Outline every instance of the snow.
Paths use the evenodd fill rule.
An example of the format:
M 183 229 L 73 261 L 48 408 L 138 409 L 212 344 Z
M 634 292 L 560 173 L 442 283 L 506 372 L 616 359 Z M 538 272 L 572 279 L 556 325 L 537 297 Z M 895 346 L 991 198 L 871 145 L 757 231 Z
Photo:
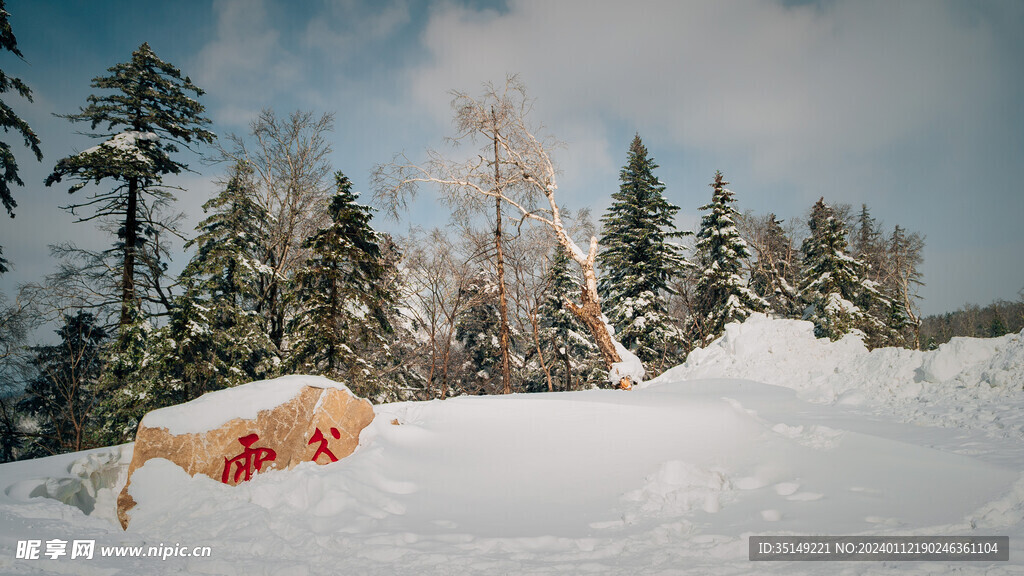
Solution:
M 233 419 L 255 419 L 259 412 L 287 402 L 296 396 L 304 386 L 319 388 L 336 388 L 348 391 L 346 385 L 318 376 L 285 376 L 273 379 L 255 382 L 206 394 L 187 403 L 152 411 L 143 418 L 141 424 L 150 428 L 165 428 L 172 434 L 202 433 L 217 428 Z
M 139 146 L 139 142 L 159 142 L 159 136 L 152 132 L 126 131 L 115 135 L 106 141 L 98 145 L 82 151 L 79 155 L 84 156 L 97 153 L 103 150 L 109 150 L 117 153 L 125 159 L 149 165 L 150 160 Z
M 380 405 L 355 454 L 337 463 L 262 474 L 234 488 L 202 476 L 192 478 L 166 460 L 151 460 L 134 474 L 131 491 L 138 504 L 127 532 L 113 519 L 113 498 L 122 487 L 131 445 L 0 465 L 0 573 L 35 574 L 613 574 L 1023 574 L 1024 565 L 1024 333 L 995 339 L 956 339 L 930 353 L 890 348 L 868 351 L 858 338 L 814 339 L 812 324 L 754 314 L 679 366 L 629 392 L 608 390 L 453 399 Z M 749 562 L 747 556 L 750 535 L 1009 535 L 1010 562 Z M 15 559 L 17 542 L 28 539 L 95 539 L 97 558 Z M 210 558 L 99 557 L 101 546 L 211 546 Z M 217 399 L 217 411 L 242 412 L 235 404 L 264 405 L 303 377 L 246 387 L 240 397 Z
M 615 337 L 615 330 L 608 321 L 607 318 L 602 316 L 605 327 L 621 360 L 617 363 L 613 363 L 607 377 L 607 381 L 617 386 L 623 378 L 629 378 L 630 382 L 634 385 L 641 383 L 645 374 L 645 370 L 640 359 L 632 352 L 623 346 Z

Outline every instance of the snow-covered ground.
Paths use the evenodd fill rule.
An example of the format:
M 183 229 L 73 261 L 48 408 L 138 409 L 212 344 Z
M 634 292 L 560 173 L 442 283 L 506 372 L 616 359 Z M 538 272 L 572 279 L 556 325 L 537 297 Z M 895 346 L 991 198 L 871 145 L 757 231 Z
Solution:
M 353 456 L 323 467 L 308 462 L 291 471 L 266 473 L 234 489 L 204 477 L 191 478 L 166 460 L 150 461 L 133 476 L 133 495 L 139 503 L 126 533 L 117 525 L 113 507 L 131 452 L 131 445 L 0 466 L 0 574 L 722 574 L 943 574 L 1024 574 L 1024 335 L 985 340 L 957 339 L 934 352 L 882 349 L 868 353 L 855 337 L 834 343 L 814 339 L 810 323 L 754 317 L 666 374 L 633 390 L 458 398 L 444 401 L 382 405 Z M 1009 562 L 749 562 L 750 535 L 1009 535 Z M 210 547 L 209 558 L 101 557 L 101 548 L 118 546 Z M 95 540 L 94 559 L 46 558 L 46 540 Z M 18 542 L 33 539 L 43 541 L 39 560 L 16 559 Z

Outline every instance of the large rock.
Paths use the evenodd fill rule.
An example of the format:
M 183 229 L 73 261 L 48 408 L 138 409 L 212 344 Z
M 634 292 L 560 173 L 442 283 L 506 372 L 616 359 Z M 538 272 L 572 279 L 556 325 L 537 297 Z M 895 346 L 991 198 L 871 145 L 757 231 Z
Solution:
M 358 445 L 360 431 L 372 421 L 374 414 L 371 403 L 355 396 L 343 385 L 321 377 L 288 376 L 210 393 L 187 403 L 150 412 L 143 418 L 138 430 L 127 484 L 118 497 L 117 512 L 122 527 L 126 528 L 129 521 L 128 511 L 137 504 L 129 492 L 132 473 L 151 458 L 164 458 L 177 464 L 191 475 L 202 474 L 230 485 L 249 480 L 256 473 L 293 468 L 302 462 L 311 461 L 327 464 L 350 455 Z

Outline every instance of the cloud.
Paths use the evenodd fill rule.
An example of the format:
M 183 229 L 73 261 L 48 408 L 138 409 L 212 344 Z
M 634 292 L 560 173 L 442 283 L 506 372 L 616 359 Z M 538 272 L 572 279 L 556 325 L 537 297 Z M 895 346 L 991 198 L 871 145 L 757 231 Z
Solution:
M 632 126 L 644 133 L 660 134 L 679 146 L 746 155 L 758 179 L 780 181 L 809 170 L 820 173 L 875 155 L 940 124 L 957 126 L 964 137 L 974 136 L 971 126 L 1001 80 L 994 64 L 992 37 L 982 21 L 964 24 L 949 5 L 938 2 L 841 2 L 787 7 L 772 0 L 732 0 L 713 2 L 654 1 L 641 4 L 579 1 L 543 2 L 511 0 L 506 11 L 480 10 L 448 4 L 432 12 L 422 40 L 432 59 L 430 65 L 408 71 L 415 95 L 423 107 L 439 117 L 450 117 L 445 93 L 450 88 L 471 89 L 484 80 L 500 80 L 508 73 L 520 72 L 538 101 L 537 116 L 583 122 L 587 116 Z
M 278 94 L 289 86 L 295 86 L 300 80 L 298 63 L 294 54 L 286 49 L 276 22 L 269 17 L 267 1 L 262 0 L 216 0 L 213 9 L 217 21 L 215 37 L 200 49 L 197 56 L 195 79 L 198 85 L 204 87 L 210 99 L 217 102 L 216 115 L 219 123 L 235 127 L 247 125 L 256 113 Z

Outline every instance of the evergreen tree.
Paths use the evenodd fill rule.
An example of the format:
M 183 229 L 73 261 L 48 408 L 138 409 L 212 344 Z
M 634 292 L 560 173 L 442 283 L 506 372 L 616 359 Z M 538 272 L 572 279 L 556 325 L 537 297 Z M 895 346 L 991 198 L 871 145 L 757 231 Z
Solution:
M 551 264 L 546 276 L 546 288 L 543 301 L 538 311 L 539 337 L 547 369 L 551 379 L 550 389 L 569 391 L 595 387 L 606 382 L 606 373 L 603 369 L 599 351 L 587 334 L 586 328 L 574 313 L 565 307 L 565 303 L 576 297 L 580 290 L 578 278 L 569 270 L 571 260 L 562 245 L 556 245 Z M 534 378 L 531 387 L 532 391 L 549 390 L 546 373 L 540 378 Z
M 25 186 L 18 173 L 18 166 L 10 145 L 0 140 L 0 200 L 10 217 L 14 217 L 14 209 L 17 205 L 10 188 L 11 184 Z M 39 138 L 29 126 L 10 107 L 4 100 L 0 97 L 0 127 L 6 133 L 13 129 L 21 135 L 24 140 L 24 145 L 30 149 L 38 161 L 42 160 Z M 17 47 L 17 41 L 9 21 L 10 14 L 6 11 L 4 0 L 0 0 L 0 47 L 23 59 L 23 55 Z M 8 76 L 0 69 L 0 94 L 4 94 L 12 90 L 30 102 L 33 102 L 30 88 L 20 78 Z M 0 273 L 6 272 L 8 263 L 3 257 L 3 249 L 0 245 Z
M 244 162 L 235 165 L 223 190 L 202 207 L 209 215 L 199 224 L 197 237 L 186 244 L 186 248 L 195 246 L 196 253 L 182 274 L 182 281 L 188 288 L 176 307 L 180 322 L 175 322 L 173 313 L 170 327 L 180 326 L 173 339 L 178 345 L 197 342 L 185 329 L 190 325 L 201 327 L 212 334 L 208 347 L 215 353 L 207 359 L 211 363 L 206 372 L 210 379 L 207 384 L 193 383 L 198 391 L 235 385 L 271 376 L 279 359 L 279 352 L 270 339 L 261 310 L 264 301 L 258 287 L 269 284 L 262 279 L 273 273 L 258 260 L 268 241 L 264 234 L 269 216 L 255 200 L 251 168 Z M 190 354 L 183 349 L 176 354 Z M 195 315 L 194 320 L 184 320 Z
M 888 311 L 888 303 L 882 299 L 873 282 L 865 278 L 866 267 L 863 262 L 847 254 L 846 228 L 822 198 L 813 206 L 809 223 L 810 235 L 802 243 L 803 265 L 800 289 L 802 299 L 806 306 L 804 318 L 815 323 L 815 335 L 836 340 L 855 328 L 863 331 L 868 337 L 865 343 L 877 345 L 879 338 L 883 338 L 884 323 L 870 313 L 872 309 L 885 307 Z
M 179 403 L 181 398 L 179 390 L 162 382 L 160 378 L 158 357 L 148 350 L 155 340 L 153 324 L 132 305 L 127 311 L 127 324 L 119 326 L 120 333 L 117 341 L 106 347 L 105 365 L 97 387 L 100 401 L 96 409 L 95 423 L 90 435 L 90 442 L 95 445 L 106 446 L 132 441 L 141 418 L 149 411 Z
M 88 447 L 87 434 L 92 424 L 93 410 L 97 402 L 96 387 L 103 365 L 102 358 L 106 335 L 92 314 L 80 311 L 74 316 L 65 316 L 63 325 L 57 332 L 60 338 L 59 344 L 34 348 L 35 355 L 31 363 L 37 375 L 27 383 L 24 396 L 19 405 L 20 411 L 27 415 L 33 426 L 25 435 L 30 439 L 22 456 L 29 458 L 82 450 Z
M 669 203 L 664 196 L 665 185 L 655 177 L 653 172 L 658 166 L 650 155 L 637 134 L 631 143 L 627 163 L 620 172 L 620 190 L 612 196 L 613 202 L 603 219 L 604 235 L 598 242 L 603 249 L 597 260 L 603 272 L 598 287 L 609 321 L 616 331 L 617 340 L 640 358 L 650 373 L 655 374 L 671 364 L 683 345 L 683 334 L 674 324 L 669 314 L 666 296 L 674 292 L 668 283 L 690 264 L 682 257 L 679 246 L 669 241 L 685 235 L 675 229 L 674 220 L 679 208 Z
M 463 298 L 470 303 L 456 324 L 456 339 L 461 342 L 468 355 L 466 368 L 470 369 L 471 377 L 461 383 L 463 391 L 473 394 L 483 394 L 494 393 L 501 390 L 501 354 L 499 329 L 500 323 L 500 314 L 498 308 L 498 289 L 496 284 L 484 270 L 480 270 L 464 290 Z
M 851 236 L 850 254 L 865 264 L 864 276 L 878 283 L 884 274 L 886 255 L 886 247 L 875 218 L 870 216 L 870 212 L 866 204 L 862 204 L 861 210 L 857 217 L 854 232 Z
M 370 351 L 388 348 L 389 336 L 393 331 L 390 321 L 397 296 L 394 280 L 397 275 L 392 263 L 382 257 L 381 236 L 370 226 L 372 208 L 358 204 L 347 177 L 340 172 L 336 174 L 336 194 L 329 204 L 330 226 L 317 232 L 302 245 L 310 254 L 296 277 L 295 297 L 300 310 L 290 325 L 291 363 L 299 371 L 327 376 L 343 381 L 357 393 L 381 401 L 389 399 L 392 393 L 376 368 L 368 359 Z
M 695 305 L 688 323 L 689 342 L 695 346 L 706 345 L 722 334 L 726 325 L 731 322 L 745 320 L 752 312 L 764 312 L 768 307 L 768 303 L 747 287 L 742 277 L 742 259 L 750 256 L 746 242 L 741 238 L 735 224 L 738 214 L 732 205 L 734 201 L 733 192 L 727 189 L 721 172 L 716 172 L 711 203 L 704 205 L 699 209 L 710 211 L 702 219 L 701 228 L 697 235 L 696 251 L 701 274 L 696 286 Z
M 105 141 L 80 153 L 61 159 L 46 180 L 47 187 L 66 178 L 76 182 L 69 187 L 69 193 L 76 193 L 91 182 L 98 184 L 109 179 L 116 183 L 113 189 L 98 192 L 84 202 L 68 207 L 73 214 L 78 208 L 90 208 L 94 214 L 83 216 L 82 221 L 97 219 L 112 221 L 118 226 L 115 248 L 119 253 L 120 335 L 123 340 L 130 330 L 134 315 L 142 312 L 137 286 L 137 260 L 156 257 L 152 239 L 159 229 L 167 228 L 167 224 L 153 217 L 158 206 L 172 201 L 174 197 L 161 183 L 163 175 L 180 173 L 187 166 L 171 157 L 181 147 L 200 142 L 211 143 L 215 136 L 204 127 L 211 122 L 203 116 L 204 107 L 187 94 L 202 95 L 203 91 L 197 87 L 174 66 L 159 59 L 146 42 L 134 52 L 130 61 L 110 67 L 110 76 L 96 77 L 90 86 L 111 92 L 105 95 L 88 97 L 88 104 L 77 113 L 61 116 L 73 122 L 88 122 L 92 130 L 103 125 L 104 132 L 92 135 Z

